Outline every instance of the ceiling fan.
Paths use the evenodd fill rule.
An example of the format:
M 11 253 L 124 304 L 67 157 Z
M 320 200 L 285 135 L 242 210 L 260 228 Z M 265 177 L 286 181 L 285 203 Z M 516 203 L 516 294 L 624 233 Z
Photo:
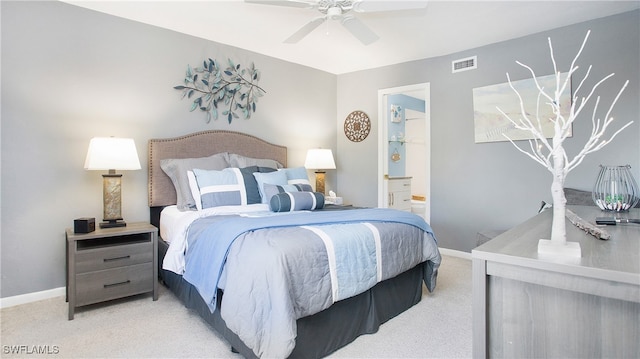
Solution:
M 403 10 L 421 9 L 426 7 L 428 1 L 422 1 L 412 0 L 410 1 L 370 0 L 260 0 L 244 0 L 248 3 L 315 9 L 320 12 L 322 15 L 312 20 L 305 25 L 284 41 L 286 43 L 296 43 L 305 37 L 327 20 L 339 20 L 344 27 L 361 42 L 365 45 L 369 45 L 379 39 L 378 35 L 351 13 L 379 12 Z

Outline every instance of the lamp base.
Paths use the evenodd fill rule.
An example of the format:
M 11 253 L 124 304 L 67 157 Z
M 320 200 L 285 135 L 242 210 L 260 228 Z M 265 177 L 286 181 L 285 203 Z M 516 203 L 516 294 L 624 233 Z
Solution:
M 325 194 L 325 172 L 323 171 L 317 171 L 315 172 L 316 176 L 316 187 L 315 191 L 320 193 Z
M 100 228 L 111 228 L 122 227 L 126 227 L 126 222 L 117 220 L 110 220 L 106 222 L 101 222 L 99 225 Z

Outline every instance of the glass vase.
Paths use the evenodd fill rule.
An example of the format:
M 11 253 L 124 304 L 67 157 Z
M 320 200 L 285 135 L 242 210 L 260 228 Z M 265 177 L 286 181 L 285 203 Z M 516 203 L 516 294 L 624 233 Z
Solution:
M 629 165 L 621 166 L 610 166 L 600 165 L 601 168 L 595 183 L 592 194 L 592 198 L 596 205 L 602 210 L 619 212 L 628 210 L 636 205 L 640 199 L 640 191 L 636 182 L 631 173 Z

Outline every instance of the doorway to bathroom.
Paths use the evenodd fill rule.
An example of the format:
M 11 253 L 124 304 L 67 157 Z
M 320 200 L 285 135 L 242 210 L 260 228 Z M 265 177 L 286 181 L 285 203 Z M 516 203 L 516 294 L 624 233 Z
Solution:
M 411 211 L 422 216 L 428 222 L 430 218 L 430 164 L 431 160 L 430 139 L 430 83 L 424 83 L 378 90 L 379 123 L 378 170 L 378 206 L 383 208 L 394 207 L 394 202 L 400 199 L 411 202 Z M 410 178 L 410 194 L 394 193 L 392 184 L 390 192 L 390 183 L 398 179 L 405 181 Z

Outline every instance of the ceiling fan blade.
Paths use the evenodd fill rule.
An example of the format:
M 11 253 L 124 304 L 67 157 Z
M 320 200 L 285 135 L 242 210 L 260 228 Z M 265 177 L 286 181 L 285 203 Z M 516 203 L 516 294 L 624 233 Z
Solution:
M 292 44 L 298 42 L 305 37 L 323 23 L 327 19 L 324 16 L 316 18 L 305 25 L 284 41 L 286 43 Z
M 354 1 L 353 8 L 354 12 L 381 12 L 385 11 L 408 10 L 422 9 L 427 7 L 427 1 L 411 0 L 392 1 L 386 0 L 360 0 L 358 1 Z
M 295 0 L 244 0 L 244 2 L 249 3 L 267 5 L 285 6 L 289 7 L 304 8 L 313 8 L 317 3 L 313 1 Z
M 379 39 L 378 35 L 374 33 L 371 29 L 358 19 L 352 16 L 344 16 L 341 22 L 344 27 L 348 30 L 359 40 L 365 45 L 368 45 L 378 40 Z

